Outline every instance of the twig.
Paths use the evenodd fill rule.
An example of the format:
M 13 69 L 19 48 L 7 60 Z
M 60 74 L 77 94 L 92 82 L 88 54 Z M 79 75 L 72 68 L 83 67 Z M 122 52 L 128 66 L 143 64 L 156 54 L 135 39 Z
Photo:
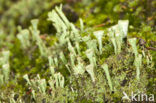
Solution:
M 146 47 L 146 49 L 156 51 L 156 48 L 152 47 Z

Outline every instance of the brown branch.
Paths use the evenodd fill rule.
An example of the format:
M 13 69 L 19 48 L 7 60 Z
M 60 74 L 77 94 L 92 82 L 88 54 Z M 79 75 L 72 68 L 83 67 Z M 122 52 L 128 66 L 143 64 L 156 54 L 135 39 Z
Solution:
M 152 47 L 146 47 L 146 49 L 156 51 L 156 48 Z
M 101 27 L 106 25 L 104 22 L 103 24 L 95 25 L 94 28 Z

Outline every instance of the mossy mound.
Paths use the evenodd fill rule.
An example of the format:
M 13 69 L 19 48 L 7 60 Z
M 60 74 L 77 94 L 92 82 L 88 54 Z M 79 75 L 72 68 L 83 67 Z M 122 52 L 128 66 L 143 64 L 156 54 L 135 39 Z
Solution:
M 22 12 L 18 13 L 14 13 L 15 7 L 13 6 L 5 12 L 1 19 L 3 22 L 0 26 L 3 27 L 0 31 L 0 102 L 5 103 L 99 103 L 134 102 L 131 98 L 132 93 L 137 94 L 137 98 L 144 93 L 147 95 L 155 95 L 156 70 L 155 33 L 153 12 L 146 14 L 145 9 L 153 11 L 154 7 L 155 1 L 151 0 L 153 2 L 143 5 L 147 0 L 140 1 L 136 0 L 132 1 L 118 0 L 114 1 L 106 0 L 105 2 L 102 0 L 91 1 L 85 0 L 76 4 L 75 5 L 75 0 L 67 0 L 68 4 L 60 7 L 56 6 L 55 9 L 52 5 L 53 3 L 48 0 L 44 2 L 45 5 L 41 9 L 39 0 L 35 7 L 36 13 L 35 15 L 33 10 L 30 15 Z M 19 7 L 26 1 L 19 1 L 17 11 L 22 11 Z M 7 15 L 15 15 L 9 19 L 9 24 L 5 23 L 8 17 Z M 34 1 L 31 5 L 27 6 L 31 12 L 32 4 L 38 1 Z M 146 98 L 143 98 L 142 102 L 146 102 Z M 130 98 L 125 98 L 125 93 Z M 38 17 L 38 19 L 30 20 L 30 19 Z M 151 21 L 145 19 L 148 17 Z M 149 9 L 149 5 L 151 5 L 151 9 Z M 52 8 L 52 12 L 48 10 Z M 129 19 L 127 20 L 119 20 L 121 19 Z M 134 19 L 138 16 L 137 20 Z M 21 18 L 20 15 L 24 15 Z M 80 16 L 83 19 L 79 19 Z M 22 29 L 23 26 L 26 29 Z M 55 5 L 60 5 L 59 3 Z M 21 25 L 21 27 L 16 25 Z

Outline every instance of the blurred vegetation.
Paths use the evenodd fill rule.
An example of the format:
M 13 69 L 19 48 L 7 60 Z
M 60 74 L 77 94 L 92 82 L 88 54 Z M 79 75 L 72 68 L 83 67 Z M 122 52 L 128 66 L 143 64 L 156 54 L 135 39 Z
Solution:
M 0 102 L 5 103 L 63 103 L 67 102 L 72 103 L 100 103 L 104 102 L 109 103 L 115 102 L 120 102 L 123 95 L 122 90 L 130 94 L 133 90 L 135 93 L 137 89 L 148 94 L 155 94 L 156 86 L 156 25 L 156 0 L 43 0 L 0 0 Z M 68 67 L 71 67 L 70 54 L 71 53 L 68 49 L 69 44 L 68 43 L 61 45 L 60 41 L 62 40 L 55 26 L 55 21 L 48 20 L 48 13 L 55 9 L 56 6 L 60 6 L 60 4 L 63 4 L 62 11 L 70 22 L 74 24 L 79 33 L 82 38 L 89 37 L 92 42 L 97 38 L 93 35 L 95 31 L 103 30 L 106 34 L 108 28 L 118 23 L 119 20 L 129 20 L 129 25 L 127 37 L 126 39 L 133 38 L 137 38 L 137 46 L 139 54 L 145 54 L 147 57 L 143 57 L 140 75 L 141 80 L 139 82 L 136 78 L 136 70 L 133 62 L 135 58 L 130 48 L 130 44 L 125 40 L 123 44 L 121 53 L 117 54 L 114 53 L 113 45 L 108 36 L 103 36 L 102 41 L 103 47 L 101 55 L 95 54 L 97 61 L 97 66 L 95 71 L 96 79 L 94 83 L 87 71 L 82 75 L 75 75 L 72 70 L 71 74 Z M 52 88 L 48 82 L 53 77 L 50 70 L 49 62 L 49 55 L 58 59 L 58 64 L 55 68 L 55 74 L 65 78 L 64 87 L 58 87 Z M 88 48 L 86 41 L 82 41 L 79 45 L 81 52 L 76 59 L 80 56 L 85 66 L 88 65 L 90 61 L 87 57 L 85 52 Z M 105 62 L 108 66 L 114 90 L 112 91 L 109 87 L 105 73 L 102 66 Z M 45 94 L 44 94 L 41 86 L 40 88 L 40 79 L 43 83 L 44 78 L 47 83 Z M 27 80 L 22 77 L 28 75 L 29 79 L 35 82 L 35 86 L 30 85 Z M 71 44 L 76 46 L 75 42 L 78 37 L 69 37 Z M 62 51 L 67 61 L 65 64 L 60 57 Z M 38 19 L 37 27 L 35 28 L 35 23 L 31 23 L 32 19 Z M 27 34 L 22 37 L 26 39 L 19 40 L 18 35 Z M 81 28 L 80 18 L 83 20 L 84 28 Z M 21 40 L 25 44 L 29 42 L 24 48 Z M 38 34 L 35 40 L 32 36 Z M 41 49 L 44 51 L 42 56 Z M 78 60 L 76 60 L 76 64 L 78 64 Z M 128 87 L 130 83 L 132 87 Z M 9 79 L 7 81 L 7 74 Z M 44 54 L 48 56 L 43 56 Z M 38 86 L 36 90 L 36 85 Z

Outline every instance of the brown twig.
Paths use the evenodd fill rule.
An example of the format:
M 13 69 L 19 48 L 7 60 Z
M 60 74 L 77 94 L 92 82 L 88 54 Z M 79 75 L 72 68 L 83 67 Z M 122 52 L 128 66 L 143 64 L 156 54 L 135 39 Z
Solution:
M 93 26 L 96 27 L 94 28 L 105 26 L 107 24 L 103 23 L 101 24 Z
M 146 49 L 156 51 L 156 48 L 152 47 L 146 47 Z

